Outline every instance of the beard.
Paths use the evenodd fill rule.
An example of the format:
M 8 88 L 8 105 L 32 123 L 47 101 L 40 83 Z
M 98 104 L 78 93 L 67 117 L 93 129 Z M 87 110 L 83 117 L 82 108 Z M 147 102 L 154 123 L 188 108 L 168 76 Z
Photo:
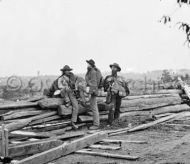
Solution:
M 112 70 L 112 75 L 116 75 L 117 73 L 117 71 L 116 70 Z
M 87 71 L 90 71 L 92 69 L 89 65 L 87 68 Z

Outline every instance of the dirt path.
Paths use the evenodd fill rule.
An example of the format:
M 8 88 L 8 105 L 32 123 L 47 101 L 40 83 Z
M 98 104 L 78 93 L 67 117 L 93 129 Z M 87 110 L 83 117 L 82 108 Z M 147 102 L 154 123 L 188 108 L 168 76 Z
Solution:
M 134 133 L 128 134 L 126 133 L 118 136 L 110 137 L 110 139 L 134 140 L 139 141 L 147 141 L 147 143 L 142 144 L 128 143 L 122 144 L 121 150 L 111 151 L 105 151 L 108 152 L 118 154 L 132 155 L 139 156 L 139 160 L 135 161 L 117 160 L 109 158 L 98 157 L 86 155 L 71 154 L 63 158 L 59 159 L 54 163 L 59 164 L 65 163 L 70 164 L 120 164 L 124 163 L 133 164 L 156 164 L 154 163 L 163 164 L 190 164 L 190 128 L 178 127 L 171 126 L 163 124 L 162 125 L 158 125 L 147 130 L 141 131 Z M 98 150 L 99 152 L 102 150 Z

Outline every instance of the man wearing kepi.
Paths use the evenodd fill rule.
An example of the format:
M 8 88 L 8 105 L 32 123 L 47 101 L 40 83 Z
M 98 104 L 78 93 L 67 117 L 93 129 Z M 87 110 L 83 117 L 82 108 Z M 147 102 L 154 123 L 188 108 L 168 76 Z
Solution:
M 66 65 L 60 70 L 62 71 L 62 75 L 54 81 L 52 85 L 46 94 L 49 97 L 59 97 L 63 98 L 65 102 L 65 106 L 69 106 L 71 102 L 72 107 L 72 111 L 71 124 L 73 128 L 74 129 L 78 129 L 78 127 L 76 124 L 78 115 L 79 105 L 78 107 L 78 102 L 76 98 L 75 91 L 75 85 L 77 78 L 71 71 L 72 71 L 72 67 L 71 69 L 68 65 Z
M 99 117 L 99 113 L 98 109 L 97 102 L 96 98 L 98 94 L 98 88 L 101 87 L 102 75 L 100 71 L 95 65 L 95 64 L 94 60 L 90 59 L 91 60 L 86 60 L 87 64 L 88 63 L 86 76 L 85 77 L 87 85 L 87 93 L 91 94 L 90 95 L 90 107 L 92 111 L 93 115 L 93 126 L 92 126 L 88 129 L 93 130 L 97 130 L 99 127 L 100 122 Z
M 104 90 L 107 92 L 106 103 L 108 104 L 107 107 L 109 108 L 108 123 L 111 125 L 116 118 L 117 120 L 120 116 L 120 109 L 122 98 L 127 97 L 125 96 L 129 95 L 129 89 L 127 84 L 124 78 L 120 76 L 118 76 L 118 72 L 122 71 L 119 65 L 120 64 L 114 63 L 110 65 L 111 71 L 112 69 L 111 75 L 109 75 L 105 78 L 103 86 L 104 86 Z

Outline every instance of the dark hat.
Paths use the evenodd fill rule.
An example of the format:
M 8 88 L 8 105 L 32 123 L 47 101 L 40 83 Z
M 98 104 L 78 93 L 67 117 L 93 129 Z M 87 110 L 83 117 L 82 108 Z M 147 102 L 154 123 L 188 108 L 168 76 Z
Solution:
M 114 67 L 113 66 L 117 68 L 119 72 L 120 70 L 121 72 L 121 66 L 120 68 L 119 64 L 115 63 L 111 64 L 110 63 L 110 68 Z
M 71 71 L 74 70 L 67 65 L 66 65 L 61 69 L 59 69 L 63 72 L 67 71 Z
M 91 60 L 87 60 L 85 61 L 93 67 L 95 67 L 95 63 L 93 59 L 89 59 Z

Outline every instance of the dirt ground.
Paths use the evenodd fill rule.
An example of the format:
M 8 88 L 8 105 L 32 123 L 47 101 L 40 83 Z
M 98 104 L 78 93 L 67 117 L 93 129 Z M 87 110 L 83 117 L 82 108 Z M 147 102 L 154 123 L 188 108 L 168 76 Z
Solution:
M 170 123 L 166 123 L 155 126 L 146 130 L 140 131 L 133 133 L 128 133 L 122 134 L 117 136 L 109 137 L 109 139 L 120 139 L 130 141 L 147 141 L 147 143 L 140 144 L 134 143 L 125 143 L 121 145 L 121 149 L 116 151 L 110 150 L 112 151 L 92 150 L 94 151 L 103 152 L 107 152 L 115 154 L 121 154 L 126 155 L 137 156 L 140 158 L 135 161 L 114 159 L 112 158 L 107 158 L 94 156 L 73 154 L 67 156 L 59 159 L 52 163 L 61 164 L 65 163 L 68 164 L 127 164 L 169 164 L 190 164 L 190 127 L 185 127 L 181 124 L 190 124 L 190 120 L 182 121 L 173 121 L 172 124 L 180 124 L 175 126 Z M 125 120 L 127 121 L 118 122 L 113 125 L 112 129 L 116 129 L 128 126 L 129 121 Z M 101 128 L 102 130 L 106 129 L 106 123 L 102 121 Z M 137 120 L 131 120 L 133 125 Z M 137 121 L 142 121 L 141 118 Z

